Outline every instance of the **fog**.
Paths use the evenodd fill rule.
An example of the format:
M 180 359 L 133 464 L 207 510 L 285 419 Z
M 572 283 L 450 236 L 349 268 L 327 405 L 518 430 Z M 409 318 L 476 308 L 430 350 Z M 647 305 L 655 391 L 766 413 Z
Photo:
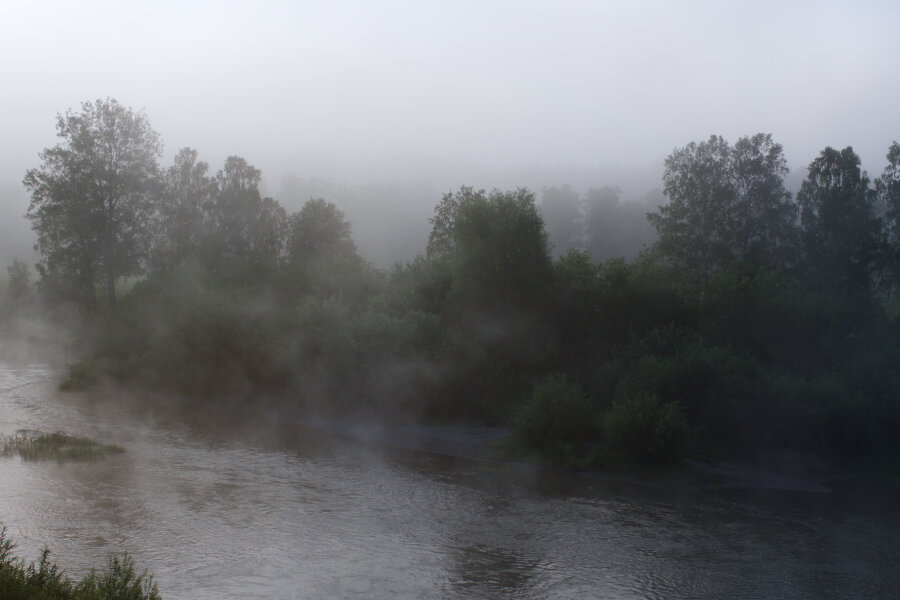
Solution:
M 28 2 L 7 6 L 0 28 L 0 93 L 4 109 L 0 118 L 0 178 L 4 239 L 13 236 L 10 220 L 27 209 L 27 198 L 16 191 L 26 170 L 38 165 L 38 151 L 55 143 L 55 115 L 88 100 L 110 97 L 146 113 L 166 144 L 161 164 L 168 165 L 179 148 L 191 145 L 216 170 L 228 155 L 240 155 L 263 171 L 264 191 L 293 209 L 290 198 L 279 198 L 285 178 L 327 181 L 342 187 L 374 183 L 404 190 L 403 201 L 416 205 L 407 214 L 426 219 L 441 193 L 462 185 L 506 188 L 569 184 L 584 191 L 588 186 L 618 185 L 628 200 L 658 186 L 663 158 L 674 148 L 718 133 L 731 140 L 758 132 L 771 132 L 783 146 L 795 179 L 823 147 L 852 145 L 871 174 L 881 172 L 887 147 L 899 129 L 896 30 L 900 9 L 892 2 L 756 2 L 751 4 L 639 2 L 387 2 L 270 2 L 252 6 L 241 2 L 123 4 L 116 2 Z M 408 258 L 411 251 L 366 242 L 362 217 L 344 205 L 364 250 L 379 252 L 378 262 Z M 412 236 L 423 241 L 427 223 Z
M 4 558 L 7 523 L 29 561 L 47 546 L 75 578 L 125 550 L 158 578 L 165 598 L 278 597 L 735 597 L 894 597 L 900 585 L 897 498 L 900 467 L 900 177 L 881 176 L 889 146 L 900 174 L 897 2 L 838 2 L 356 1 L 8 2 L 0 24 L 0 442 L 0 590 L 15 571 L 45 576 Z M 72 169 L 51 185 L 29 176 L 43 256 L 35 254 L 23 178 L 56 143 L 57 116 L 96 100 L 97 110 L 125 121 L 141 110 L 165 144 L 157 175 L 154 133 L 85 146 L 93 170 Z M 42 438 L 120 445 L 118 454 L 73 465 L 22 451 Z M 119 143 L 140 146 L 137 159 L 121 159 Z M 695 160 L 693 141 L 718 162 Z M 113 163 L 129 176 L 96 174 Z

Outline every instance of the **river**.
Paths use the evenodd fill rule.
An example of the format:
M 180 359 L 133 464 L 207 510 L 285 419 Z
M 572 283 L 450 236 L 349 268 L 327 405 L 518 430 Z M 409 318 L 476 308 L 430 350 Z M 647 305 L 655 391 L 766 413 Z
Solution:
M 185 410 L 166 400 L 135 401 L 115 392 L 67 394 L 56 391 L 60 373 L 41 365 L 14 368 L 0 364 L 0 435 L 21 429 L 60 430 L 123 446 L 127 452 L 96 462 L 62 463 L 0 458 L 0 519 L 19 546 L 18 555 L 33 561 L 45 543 L 60 566 L 78 578 L 90 568 L 105 566 L 108 555 L 130 551 L 139 567 L 151 570 L 165 599 L 278 598 L 896 598 L 900 587 L 900 512 L 888 502 L 866 500 L 857 494 L 636 485 L 584 475 L 396 448 L 315 431 L 279 419 L 255 417 L 229 408 Z

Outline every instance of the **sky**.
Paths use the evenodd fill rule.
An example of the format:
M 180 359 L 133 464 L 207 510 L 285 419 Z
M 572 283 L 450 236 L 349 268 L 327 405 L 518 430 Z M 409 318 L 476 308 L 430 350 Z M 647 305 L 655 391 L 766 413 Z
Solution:
M 900 44 L 895 37 L 900 20 L 900 3 L 815 1 L 653 2 L 454 0 L 291 1 L 41 1 L 3 2 L 0 17 L 0 191 L 19 187 L 26 170 L 39 165 L 38 152 L 55 143 L 56 113 L 78 108 L 83 101 L 109 97 L 146 114 L 166 145 L 161 164 L 168 165 L 179 148 L 191 145 L 217 170 L 227 155 L 241 155 L 260 169 L 271 190 L 284 175 L 366 181 L 431 179 L 456 185 L 503 182 L 539 171 L 550 178 L 606 167 L 647 170 L 658 177 L 664 157 L 675 148 L 719 134 L 731 141 L 759 132 L 771 133 L 784 146 L 790 169 L 799 173 L 824 147 L 853 145 L 872 176 L 881 172 L 890 141 L 900 138 Z

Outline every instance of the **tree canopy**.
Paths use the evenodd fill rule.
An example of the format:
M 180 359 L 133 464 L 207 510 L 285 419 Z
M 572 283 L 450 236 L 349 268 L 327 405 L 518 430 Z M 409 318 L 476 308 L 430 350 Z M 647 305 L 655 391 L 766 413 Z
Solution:
M 320 259 L 329 259 L 337 257 L 350 258 L 356 256 L 356 246 L 352 238 L 350 225 L 346 220 L 343 213 L 334 204 L 321 199 L 311 199 L 305 203 L 301 210 L 291 217 L 288 247 L 289 258 L 293 261 L 306 261 Z
M 861 168 L 860 157 L 849 146 L 839 151 L 828 146 L 809 166 L 809 173 L 798 194 L 804 249 L 810 275 L 833 286 L 850 290 L 863 291 L 868 289 L 878 250 L 878 234 L 880 225 L 874 213 L 874 192 L 869 186 L 869 178 Z
M 41 166 L 27 172 L 23 185 L 31 191 L 32 199 L 27 214 L 38 237 L 36 246 L 42 257 L 39 267 L 45 283 L 49 283 L 64 295 L 77 297 L 89 308 L 96 304 L 96 285 L 105 284 L 108 303 L 113 306 L 116 301 L 115 283 L 118 278 L 141 272 L 147 247 L 147 225 L 152 208 L 152 192 L 158 176 L 157 158 L 162 150 L 159 138 L 143 113 L 137 113 L 111 99 L 83 103 L 80 113 L 69 111 L 57 118 L 57 135 L 63 141 L 41 153 Z
M 453 289 L 468 300 L 493 306 L 513 306 L 537 302 L 545 293 L 552 271 L 548 239 L 532 193 L 522 189 L 509 192 L 476 190 L 463 186 L 458 192 L 445 194 L 435 210 L 435 216 L 430 220 L 433 226 L 428 245 L 428 256 L 433 260 L 444 260 L 449 263 L 453 277 Z
M 784 177 L 788 172 L 781 145 L 774 142 L 768 133 L 741 138 L 733 147 L 720 136 L 711 136 L 706 142 L 690 144 L 673 152 L 665 161 L 664 190 L 669 202 L 647 217 L 659 233 L 659 249 L 668 259 L 694 272 L 704 281 L 734 261 L 759 266 L 773 266 L 781 262 L 790 251 L 795 218 L 795 208 L 784 186 Z
M 259 189 L 261 172 L 241 157 L 229 156 L 215 179 L 215 196 L 208 213 L 210 235 L 212 240 L 210 260 L 219 263 L 226 261 L 245 260 L 257 265 L 274 265 L 281 256 L 284 246 L 287 218 L 286 212 L 274 199 L 261 196 Z
M 883 239 L 884 243 L 884 264 L 888 286 L 893 286 L 900 281 L 900 145 L 895 140 L 891 145 L 886 156 L 888 163 L 882 174 L 876 181 L 876 191 L 878 200 L 884 211 Z

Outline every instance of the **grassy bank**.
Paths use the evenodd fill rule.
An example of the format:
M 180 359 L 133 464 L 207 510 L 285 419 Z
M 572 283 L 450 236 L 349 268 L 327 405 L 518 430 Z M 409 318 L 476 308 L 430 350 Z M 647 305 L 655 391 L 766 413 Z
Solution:
M 79 581 L 74 581 L 50 559 L 50 550 L 45 548 L 37 562 L 26 563 L 14 554 L 16 546 L 7 536 L 6 526 L 1 526 L 0 531 L 0 597 L 4 600 L 161 600 L 157 586 L 152 577 L 146 570 L 138 574 L 132 556 L 125 554 L 122 558 L 111 557 L 105 569 L 92 572 Z

